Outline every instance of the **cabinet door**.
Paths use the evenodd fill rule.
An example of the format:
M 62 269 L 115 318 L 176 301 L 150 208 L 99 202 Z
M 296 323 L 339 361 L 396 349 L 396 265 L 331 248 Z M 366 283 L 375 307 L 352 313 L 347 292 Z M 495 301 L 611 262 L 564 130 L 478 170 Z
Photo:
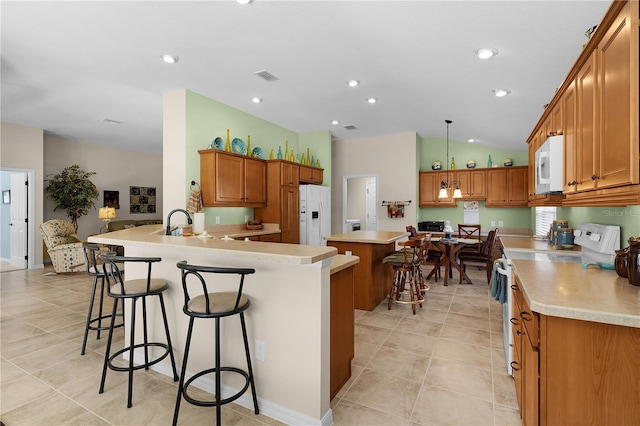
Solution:
M 507 206 L 507 170 L 503 168 L 498 169 L 493 169 L 487 170 L 487 189 L 488 187 L 486 202 L 486 207 L 495 206 Z
M 291 163 L 281 162 L 281 176 L 280 185 L 296 186 L 300 185 L 299 184 L 299 165 Z
M 603 38 L 598 47 L 598 77 L 597 82 L 599 97 L 599 154 L 596 158 L 599 163 L 596 174 L 596 187 L 601 188 L 617 186 L 634 183 L 638 183 L 638 141 L 637 134 L 632 139 L 630 121 L 638 122 L 638 113 L 636 108 L 634 118 L 631 110 L 632 78 L 630 74 L 631 54 L 629 5 L 627 4 Z M 637 81 L 639 75 L 636 71 L 634 88 L 637 99 L 638 88 Z M 638 52 L 636 47 L 634 58 L 636 66 L 638 62 Z
M 464 198 L 471 200 L 481 200 L 486 198 L 486 186 L 485 182 L 486 178 L 486 170 L 457 170 L 455 173 L 455 179 L 460 182 L 460 188 Z
M 214 202 L 219 203 L 231 203 L 238 205 L 244 203 L 244 159 L 238 156 L 226 155 L 220 153 L 216 153 L 215 179 L 215 195 Z
M 283 243 L 290 243 L 299 244 L 299 222 L 300 218 L 299 211 L 299 187 L 281 186 L 281 199 L 282 203 L 281 208 L 281 219 L 280 223 L 281 235 L 281 239 Z
M 447 176 L 446 172 L 419 172 L 419 207 L 455 207 L 456 203 L 452 197 L 452 191 L 449 191 L 447 198 L 441 199 L 438 197 L 441 185 L 441 181 L 447 179 Z M 454 172 L 449 172 L 448 176 L 450 181 L 454 180 Z
M 312 171 L 312 182 L 315 184 L 321 185 L 323 182 L 323 169 L 313 168 Z
M 299 174 L 299 181 L 302 183 L 312 183 L 312 168 L 309 166 L 300 165 Z
M 555 134 L 562 134 L 564 126 L 563 125 L 563 111 L 562 107 L 561 102 L 557 102 L 553 107 L 550 113 L 550 132 L 555 132 Z
M 244 185 L 244 202 L 248 205 L 253 205 L 257 206 L 266 205 L 267 198 L 266 183 L 266 163 L 263 161 L 246 158 L 244 161 L 244 175 L 243 179 Z
M 596 114 L 596 92 L 595 88 L 596 82 L 596 55 L 594 52 L 578 72 L 576 80 L 577 102 L 577 109 L 576 113 L 577 121 L 577 160 L 576 164 L 577 168 L 577 190 L 581 191 L 593 189 L 595 185 L 593 176 L 595 176 L 596 160 L 598 155 L 597 140 L 595 132 Z
M 577 146 L 576 99 L 576 82 L 574 81 L 567 88 L 562 97 L 561 103 L 563 107 L 564 127 L 564 180 L 563 193 L 572 193 L 576 191 L 577 187 L 577 175 L 576 164 L 577 160 L 576 155 Z
M 510 206 L 519 206 L 526 207 L 528 202 L 528 182 L 527 177 L 528 171 L 528 167 L 519 167 L 515 168 L 507 168 L 507 182 L 508 202 Z

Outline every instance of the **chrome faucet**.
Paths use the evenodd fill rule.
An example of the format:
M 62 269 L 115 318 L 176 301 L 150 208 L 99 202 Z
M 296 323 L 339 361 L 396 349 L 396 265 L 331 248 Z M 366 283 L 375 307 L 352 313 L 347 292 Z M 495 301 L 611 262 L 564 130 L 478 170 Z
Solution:
M 167 219 L 166 235 L 171 235 L 172 230 L 170 224 L 170 220 L 173 213 L 178 212 L 183 212 L 186 216 L 188 221 L 188 225 L 193 223 L 190 215 L 189 212 L 183 209 L 174 209 L 168 214 Z

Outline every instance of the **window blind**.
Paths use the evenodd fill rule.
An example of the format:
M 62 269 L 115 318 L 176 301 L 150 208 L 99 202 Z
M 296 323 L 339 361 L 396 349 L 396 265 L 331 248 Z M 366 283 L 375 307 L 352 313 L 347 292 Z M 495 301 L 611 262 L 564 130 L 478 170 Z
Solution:
M 556 207 L 535 207 L 536 221 L 536 226 L 535 235 L 547 235 L 553 222 L 556 218 Z

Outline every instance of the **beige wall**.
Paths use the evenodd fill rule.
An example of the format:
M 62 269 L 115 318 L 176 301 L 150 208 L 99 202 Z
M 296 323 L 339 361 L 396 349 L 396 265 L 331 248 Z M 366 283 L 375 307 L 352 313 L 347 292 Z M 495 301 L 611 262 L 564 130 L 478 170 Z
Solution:
M 359 219 L 361 224 L 361 229 L 366 230 L 366 204 L 367 199 L 366 188 L 368 182 L 375 182 L 375 178 L 366 177 L 361 178 L 349 178 L 347 185 L 347 196 L 348 200 L 347 215 L 347 219 Z
M 342 233 L 343 185 L 343 177 L 357 175 L 377 175 L 378 180 L 377 207 L 378 229 L 388 231 L 404 231 L 407 224 L 416 223 L 417 201 L 416 132 L 397 134 L 367 138 L 344 140 L 332 143 L 332 233 Z M 381 205 L 383 200 L 391 201 L 402 200 L 413 200 L 405 209 L 405 218 L 391 219 L 387 217 L 387 209 Z
M 110 147 L 89 142 L 62 138 L 57 136 L 45 135 L 44 142 L 44 175 L 46 180 L 66 167 L 75 164 L 79 165 L 83 170 L 97 172 L 91 179 L 100 192 L 99 198 L 95 201 L 96 210 L 92 210 L 88 215 L 79 219 L 78 236 L 83 240 L 89 235 L 99 233 L 105 223 L 97 217 L 97 209 L 103 205 L 103 190 L 110 190 L 119 191 L 120 209 L 116 210 L 117 216 L 115 220 L 130 219 L 147 219 L 163 217 L 163 172 L 162 155 Z M 134 214 L 129 213 L 129 186 L 156 187 L 156 213 Z M 44 221 L 56 218 L 66 219 L 66 214 L 63 210 L 53 211 L 55 204 L 46 196 L 44 202 Z
M 29 211 L 33 212 L 34 228 L 33 238 L 30 242 L 33 246 L 33 265 L 40 268 L 43 263 L 43 257 L 42 240 L 36 227 L 43 222 L 43 147 L 44 141 L 43 130 L 2 122 L 0 130 L 0 168 L 7 170 L 34 171 L 34 207 Z

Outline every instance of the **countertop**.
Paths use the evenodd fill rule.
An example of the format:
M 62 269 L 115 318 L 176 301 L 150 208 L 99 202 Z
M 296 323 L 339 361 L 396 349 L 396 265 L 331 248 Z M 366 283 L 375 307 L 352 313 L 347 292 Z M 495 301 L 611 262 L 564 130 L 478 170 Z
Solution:
M 250 258 L 263 261 L 303 265 L 310 264 L 331 258 L 337 254 L 337 250 L 332 247 L 236 240 L 225 241 L 220 238 L 220 234 L 211 235 L 213 238 L 202 238 L 195 236 L 186 237 L 182 236 L 168 236 L 164 235 L 165 228 L 161 225 L 148 225 L 91 236 L 87 239 L 91 242 L 129 247 L 151 247 L 163 250 L 180 250 L 184 252 L 210 250 L 212 255 L 241 258 Z M 238 237 L 274 233 L 274 230 L 263 229 L 258 231 L 248 231 L 237 234 L 223 232 L 221 236 Z
M 325 237 L 325 240 L 329 241 L 340 242 L 364 243 L 373 244 L 388 244 L 408 236 L 409 232 L 381 231 L 375 231 L 359 230 L 346 233 L 336 234 Z
M 544 262 L 516 259 L 511 262 L 521 285 L 523 293 L 532 310 L 545 315 L 640 328 L 640 287 L 631 285 L 626 278 L 619 277 L 615 271 L 592 268 L 582 269 L 580 264 Z
M 582 248 L 578 245 L 574 245 L 572 250 L 561 250 L 553 249 L 553 245 L 548 242 L 549 241 L 535 239 L 531 237 L 526 238 L 518 237 L 506 237 L 498 235 L 504 248 L 509 250 L 524 251 L 548 252 L 563 253 L 580 253 Z
M 338 254 L 332 258 L 332 262 L 330 266 L 330 274 L 332 275 L 345 269 L 358 263 L 360 260 L 358 256 Z

